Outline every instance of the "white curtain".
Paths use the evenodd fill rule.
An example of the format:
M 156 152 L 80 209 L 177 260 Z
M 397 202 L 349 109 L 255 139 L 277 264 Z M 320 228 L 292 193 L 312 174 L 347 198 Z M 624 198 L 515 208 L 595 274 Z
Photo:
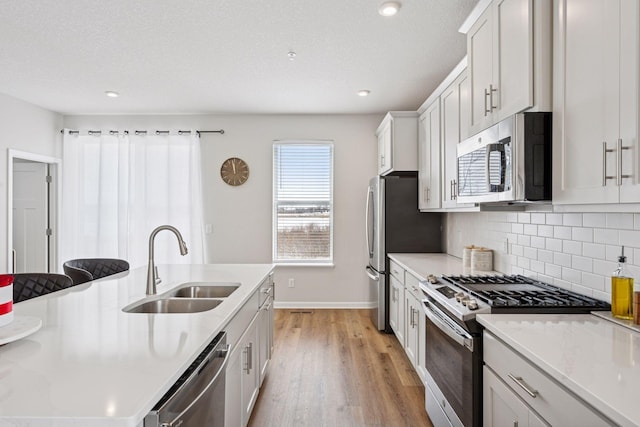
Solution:
M 200 140 L 197 132 L 178 134 L 156 134 L 155 130 L 141 135 L 108 132 L 94 133 L 71 133 L 65 130 L 63 144 L 63 171 L 61 237 L 61 262 L 77 258 L 104 257 L 126 259 L 133 268 L 147 264 L 149 235 L 157 226 L 167 224 L 176 227 L 182 234 L 189 250 L 188 256 L 180 256 L 176 238 L 171 232 L 163 231 L 157 235 L 155 245 L 155 263 L 202 263 L 205 259 L 203 239 Z

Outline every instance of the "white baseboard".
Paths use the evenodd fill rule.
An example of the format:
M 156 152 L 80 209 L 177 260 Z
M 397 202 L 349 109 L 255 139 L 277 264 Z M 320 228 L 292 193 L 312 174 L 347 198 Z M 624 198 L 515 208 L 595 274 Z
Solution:
M 305 309 L 370 309 L 375 307 L 375 303 L 369 302 L 304 302 L 282 301 L 274 301 L 274 308 L 279 309 L 304 308 Z

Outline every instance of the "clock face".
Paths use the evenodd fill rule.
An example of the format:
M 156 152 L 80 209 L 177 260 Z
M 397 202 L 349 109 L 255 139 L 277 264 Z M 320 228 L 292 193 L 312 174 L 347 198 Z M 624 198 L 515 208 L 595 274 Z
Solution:
M 229 185 L 236 186 L 244 184 L 247 180 L 249 176 L 249 168 L 246 162 L 239 158 L 233 157 L 224 161 L 220 170 L 220 174 L 223 181 Z

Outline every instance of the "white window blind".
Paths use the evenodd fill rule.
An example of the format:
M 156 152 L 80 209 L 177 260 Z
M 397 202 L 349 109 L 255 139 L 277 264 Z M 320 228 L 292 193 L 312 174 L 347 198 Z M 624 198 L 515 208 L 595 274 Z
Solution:
M 274 142 L 273 150 L 273 261 L 279 263 L 331 263 L 333 258 L 333 142 Z

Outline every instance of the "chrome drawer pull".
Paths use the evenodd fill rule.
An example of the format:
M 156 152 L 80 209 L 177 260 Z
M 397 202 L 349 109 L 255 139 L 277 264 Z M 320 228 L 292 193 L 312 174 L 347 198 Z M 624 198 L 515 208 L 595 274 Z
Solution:
M 516 377 L 512 374 L 508 374 L 508 377 L 518 384 L 523 390 L 533 398 L 537 397 L 539 393 L 537 390 L 531 390 L 531 388 L 524 382 L 522 377 Z

